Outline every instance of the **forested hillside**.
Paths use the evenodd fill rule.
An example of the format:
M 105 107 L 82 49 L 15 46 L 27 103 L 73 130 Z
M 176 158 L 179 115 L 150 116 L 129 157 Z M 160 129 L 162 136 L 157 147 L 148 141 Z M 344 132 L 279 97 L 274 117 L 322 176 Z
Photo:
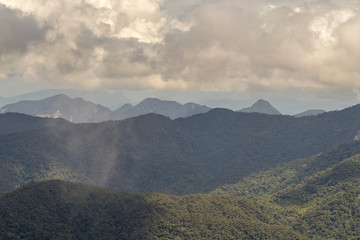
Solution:
M 342 111 L 301 118 L 239 113 L 219 109 L 187 119 L 171 120 L 165 117 L 152 114 L 119 122 L 112 121 L 98 124 L 60 125 L 55 127 L 0 135 L 1 189 L 9 189 L 30 182 L 21 187 L 0 193 L 0 238 L 7 239 L 79 238 L 84 239 L 330 239 L 356 239 L 360 237 L 360 141 L 352 140 L 310 157 L 293 160 L 288 160 L 353 138 L 357 128 L 357 106 Z M 184 194 L 189 192 L 208 191 L 217 186 L 221 186 L 209 194 L 197 194 L 181 196 L 151 193 L 130 193 L 118 192 L 114 189 L 143 192 L 158 191 Z M 73 183 L 56 180 L 37 182 L 31 180 L 68 179 Z M 103 185 L 111 188 L 97 187 L 83 183 Z M 220 185 L 236 180 L 241 180 L 234 184 Z M 268 168 L 258 172 L 254 172 L 260 168 Z M 269 166 L 278 162 L 279 166 Z M 287 156 L 281 159 L 281 153 Z
M 274 206 L 239 197 L 223 197 L 207 195 L 191 195 L 182 197 L 160 194 L 140 194 L 122 193 L 102 188 L 58 181 L 50 181 L 38 183 L 31 183 L 7 193 L 0 198 L 0 238 L 5 239 L 134 239 L 287 239 L 304 239 L 302 235 L 291 229 L 286 218 L 274 214 Z
M 213 191 L 214 194 L 224 195 L 234 195 L 252 197 L 260 197 L 269 196 L 282 190 L 294 185 L 299 184 L 305 179 L 317 173 L 325 170 L 333 166 L 350 157 L 360 154 L 360 141 L 352 141 L 352 142 L 340 145 L 327 151 L 308 158 L 294 160 L 288 163 L 284 163 L 265 171 L 258 172 L 246 177 L 237 183 L 222 186 Z
M 294 230 L 310 238 L 319 239 L 359 239 L 360 233 L 360 141 L 355 141 L 351 143 L 342 145 L 329 151 L 310 158 L 297 160 L 293 162 L 284 164 L 280 166 L 245 178 L 236 184 L 223 186 L 213 191 L 213 194 L 223 196 L 242 196 L 266 203 L 270 202 L 278 206 L 285 211 L 281 213 L 295 220 L 291 223 Z
M 24 186 L 0 195 L 0 238 L 5 239 L 42 239 L 47 238 L 74 239 L 229 239 L 358 239 L 360 230 L 360 176 L 360 156 L 356 155 L 318 173 L 285 190 L 275 193 L 268 198 L 256 197 L 252 199 L 246 197 L 199 194 L 180 196 L 150 193 L 146 194 L 117 192 L 109 189 L 76 183 L 68 183 L 60 181 L 32 182 Z
M 360 0 L 65 0 L 0 0 L 0 104 L 0 167 L 0 240 L 309 240 L 360 240 Z
M 27 131 L 32 130 L 36 130 L 45 128 L 49 128 L 57 126 L 69 126 L 71 123 L 63 119 L 58 119 L 40 118 L 27 115 L 19 113 L 8 113 L 4 114 L 0 114 L 0 134 L 6 134 L 10 133 Z
M 125 191 L 138 192 L 161 192 L 181 194 L 201 192 L 207 192 L 225 184 L 233 183 L 256 171 L 268 168 L 277 164 L 312 155 L 326 150 L 341 143 L 351 141 L 360 127 L 360 105 L 341 111 L 327 113 L 312 117 L 297 118 L 289 116 L 241 113 L 223 109 L 216 109 L 204 114 L 199 114 L 189 118 L 173 120 L 162 116 L 151 114 L 122 121 L 112 121 L 95 124 L 82 124 L 56 127 L 22 133 L 17 133 L 0 136 L 1 182 L 1 189 L 8 189 L 28 181 L 56 178 L 89 182 Z

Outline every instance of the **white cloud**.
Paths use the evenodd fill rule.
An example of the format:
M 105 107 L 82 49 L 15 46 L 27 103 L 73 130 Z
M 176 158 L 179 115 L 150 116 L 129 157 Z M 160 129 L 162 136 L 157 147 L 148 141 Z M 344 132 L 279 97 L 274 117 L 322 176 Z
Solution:
M 208 0 L 126 0 L 119 1 L 101 0 L 62 0 L 56 1 L 34 0 L 0 0 L 4 4 L 3 11 L 12 12 L 12 19 L 0 22 L 3 32 L 8 33 L 0 36 L 0 69 L 1 77 L 10 74 L 19 74 L 28 82 L 55 84 L 87 88 L 176 89 L 192 89 L 212 91 L 228 90 L 251 91 L 298 89 L 322 91 L 327 89 L 344 88 L 352 89 L 360 87 L 360 71 L 358 67 L 360 62 L 360 15 L 358 7 L 340 6 L 331 1 L 293 2 L 286 1 Z M 33 26 L 26 36 L 11 35 L 14 29 L 28 29 Z M 18 22 L 15 28 L 8 27 L 11 22 Z M 1 49 L 13 49 L 9 52 L 1 52 Z M 15 42 L 16 37 L 24 40 Z
M 355 16 L 355 12 L 349 9 L 342 10 L 332 11 L 323 15 L 324 16 L 316 17 L 310 24 L 309 29 L 317 35 L 314 40 L 315 44 L 319 45 L 318 47 L 328 46 L 331 47 L 337 43 L 337 37 L 334 33 L 335 30 L 339 28 L 339 25 L 348 21 Z

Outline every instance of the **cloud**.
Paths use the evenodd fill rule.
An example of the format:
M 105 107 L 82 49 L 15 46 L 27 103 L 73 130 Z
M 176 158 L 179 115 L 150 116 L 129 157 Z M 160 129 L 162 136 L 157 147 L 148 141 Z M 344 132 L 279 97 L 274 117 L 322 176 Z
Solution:
M 357 9 L 342 8 L 328 1 L 320 1 L 304 4 L 293 8 L 270 5 L 263 1 L 252 3 L 237 1 L 219 1 L 198 7 L 192 14 L 194 25 L 190 31 L 169 37 L 167 44 L 168 48 L 166 53 L 171 61 L 166 69 L 168 78 L 181 78 L 194 83 L 193 87 L 212 88 L 223 90 L 234 89 L 250 91 L 266 88 L 270 90 L 285 90 L 291 88 L 307 91 L 312 90 L 329 89 L 335 87 L 343 88 L 345 86 L 349 88 L 359 87 L 360 81 L 359 71 L 355 69 L 359 62 L 358 55 L 357 32 L 359 13 Z
M 339 91 L 357 93 L 354 89 L 360 89 L 360 51 L 359 42 L 360 16 L 358 7 L 345 7 L 331 1 L 295 2 L 284 1 L 210 0 L 125 0 L 121 1 L 99 0 L 64 0 L 52 2 L 41 0 L 24 1 L 0 0 L 6 7 L 1 7 L 0 24 L 6 34 L 0 36 L 0 54 L 2 66 L 0 72 L 0 77 L 12 73 L 18 74 L 27 82 L 46 83 L 50 85 L 62 85 L 90 89 L 170 89 L 218 91 L 238 90 L 251 92 L 274 91 L 284 91 L 292 89 L 314 92 L 324 91 L 335 92 Z
M 13 52 L 22 52 L 26 51 L 29 44 L 39 41 L 43 39 L 45 34 L 45 29 L 38 28 L 36 22 L 30 17 L 26 16 L 22 16 L 20 12 L 8 9 L 0 5 L 0 28 L 1 32 L 0 39 L 0 52 L 1 54 Z
M 4 6 L 0 4 L 0 73 L 0 79 L 6 79 L 7 75 L 14 72 L 16 67 L 13 65 L 21 56 L 27 52 L 30 46 L 38 42 L 42 41 L 45 37 L 46 32 L 47 28 L 39 28 L 37 25 L 35 20 L 30 16 L 23 15 L 20 11 L 14 10 L 9 9 Z
M 13 1 L 1 0 L 7 6 L 7 10 L 14 9 L 19 12 L 33 16 L 39 28 L 45 25 L 51 25 L 42 41 L 31 46 L 28 52 L 24 53 L 21 60 L 11 63 L 17 65 L 17 72 L 27 83 L 38 82 L 45 82 L 51 85 L 68 85 L 76 87 L 90 89 L 107 87 L 111 89 L 115 87 L 138 88 L 148 87 L 153 88 L 166 87 L 168 81 L 162 81 L 159 85 L 159 70 L 156 66 L 159 58 L 157 52 L 167 32 L 173 30 L 180 31 L 187 31 L 190 26 L 173 18 L 161 9 L 162 0 L 144 0 L 104 1 L 95 0 L 81 1 L 61 1 L 51 2 L 39 0 L 35 1 Z

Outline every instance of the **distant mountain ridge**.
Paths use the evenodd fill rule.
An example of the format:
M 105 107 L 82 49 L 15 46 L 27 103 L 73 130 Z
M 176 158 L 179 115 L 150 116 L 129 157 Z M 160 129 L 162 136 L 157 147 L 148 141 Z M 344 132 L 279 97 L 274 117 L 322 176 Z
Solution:
M 113 120 L 119 120 L 131 117 L 134 117 L 150 113 L 154 113 L 169 117 L 170 119 L 174 119 L 184 117 L 188 117 L 199 113 L 203 113 L 207 112 L 212 109 L 206 106 L 193 103 L 187 103 L 183 105 L 175 101 L 171 101 L 161 100 L 154 98 L 147 98 L 135 106 L 127 104 L 119 108 L 112 112 L 110 119 Z
M 126 104 L 114 111 L 101 105 L 98 105 L 78 97 L 73 99 L 63 94 L 59 94 L 51 97 L 36 101 L 22 101 L 4 106 L 0 109 L 0 113 L 15 112 L 41 117 L 56 118 L 62 118 L 75 123 L 92 123 L 110 120 L 123 120 L 127 118 L 134 117 L 150 113 L 154 113 L 166 116 L 172 119 L 183 117 L 188 117 L 200 113 L 204 113 L 210 110 L 210 108 L 193 103 L 188 103 L 183 105 L 174 101 L 165 101 L 153 98 L 148 98 L 137 105 Z
M 125 104 L 113 111 L 106 107 L 85 100 L 81 98 L 71 98 L 64 94 L 60 94 L 39 100 L 30 100 L 22 101 L 6 105 L 0 109 L 0 113 L 15 112 L 41 117 L 56 118 L 62 118 L 75 123 L 92 123 L 110 120 L 121 120 L 150 113 L 154 113 L 169 117 L 171 119 L 189 117 L 201 113 L 205 113 L 212 109 L 206 106 L 191 102 L 185 104 L 181 104 L 175 101 L 162 100 L 155 98 L 147 98 L 138 104 L 134 106 L 129 103 Z M 280 115 L 282 114 L 267 101 L 260 99 L 250 107 L 239 110 L 239 112 L 252 113 L 261 113 L 271 115 Z M 293 115 L 296 117 L 313 116 L 326 112 L 323 110 L 314 110 L 316 109 Z M 49 90 L 39 93 L 46 94 L 53 92 Z M 100 91 L 99 96 L 102 96 Z M 29 97 L 33 96 L 30 93 Z
M 26 93 L 11 97 L 0 97 L 0 106 L 3 106 L 9 104 L 15 103 L 21 101 L 27 101 L 29 100 L 36 101 L 51 97 L 56 95 L 63 94 L 71 98 L 81 97 L 82 98 L 92 102 L 98 104 L 114 109 L 121 105 L 126 103 L 130 101 L 130 100 L 124 97 L 122 93 L 118 92 L 114 93 L 109 93 L 105 91 L 86 91 L 70 89 L 47 89 L 44 90 Z
M 34 116 L 42 117 L 55 118 L 63 118 L 70 121 L 75 123 L 90 122 L 99 122 L 107 120 L 111 112 L 111 110 L 107 108 L 100 105 L 95 104 L 78 97 L 73 99 L 63 94 L 59 94 L 51 97 L 36 101 L 21 101 L 17 103 L 7 105 L 0 109 L 1 113 L 11 112 L 15 112 L 22 113 Z
M 319 109 L 313 109 L 305 111 L 304 112 L 293 115 L 296 117 L 314 116 L 320 114 L 325 113 L 326 111 Z
M 124 191 L 147 192 L 151 191 L 181 194 L 210 191 L 221 185 L 232 183 L 256 171 L 298 158 L 307 157 L 326 150 L 336 145 L 352 140 L 360 128 L 360 104 L 344 110 L 326 113 L 309 118 L 297 118 L 290 116 L 240 113 L 224 109 L 213 109 L 206 113 L 173 120 L 157 114 L 149 114 L 120 121 L 110 121 L 93 124 L 72 124 L 68 126 L 7 135 L 0 135 L 0 157 L 1 161 L 0 176 L 0 189 L 8 189 L 31 180 L 41 180 L 55 177 L 66 180 L 78 179 Z
M 282 114 L 269 103 L 269 102 L 262 99 L 260 99 L 250 107 L 239 110 L 239 112 L 254 113 L 260 113 L 272 115 L 280 115 Z

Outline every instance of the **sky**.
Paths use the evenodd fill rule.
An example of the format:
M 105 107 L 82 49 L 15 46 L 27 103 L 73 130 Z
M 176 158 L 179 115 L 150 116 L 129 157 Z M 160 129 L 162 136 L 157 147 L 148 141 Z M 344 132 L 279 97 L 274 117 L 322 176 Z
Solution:
M 303 107 L 336 108 L 357 103 L 360 99 L 360 2 L 351 0 L 315 1 L 285 0 L 58 0 L 54 1 L 38 0 L 0 0 L 0 96 L 10 96 L 31 91 L 50 88 L 117 91 L 144 97 L 149 93 L 166 98 L 176 97 L 180 98 L 217 99 L 231 98 L 237 100 L 266 98 L 273 100 L 286 111 L 291 112 L 292 103 L 303 104 Z

